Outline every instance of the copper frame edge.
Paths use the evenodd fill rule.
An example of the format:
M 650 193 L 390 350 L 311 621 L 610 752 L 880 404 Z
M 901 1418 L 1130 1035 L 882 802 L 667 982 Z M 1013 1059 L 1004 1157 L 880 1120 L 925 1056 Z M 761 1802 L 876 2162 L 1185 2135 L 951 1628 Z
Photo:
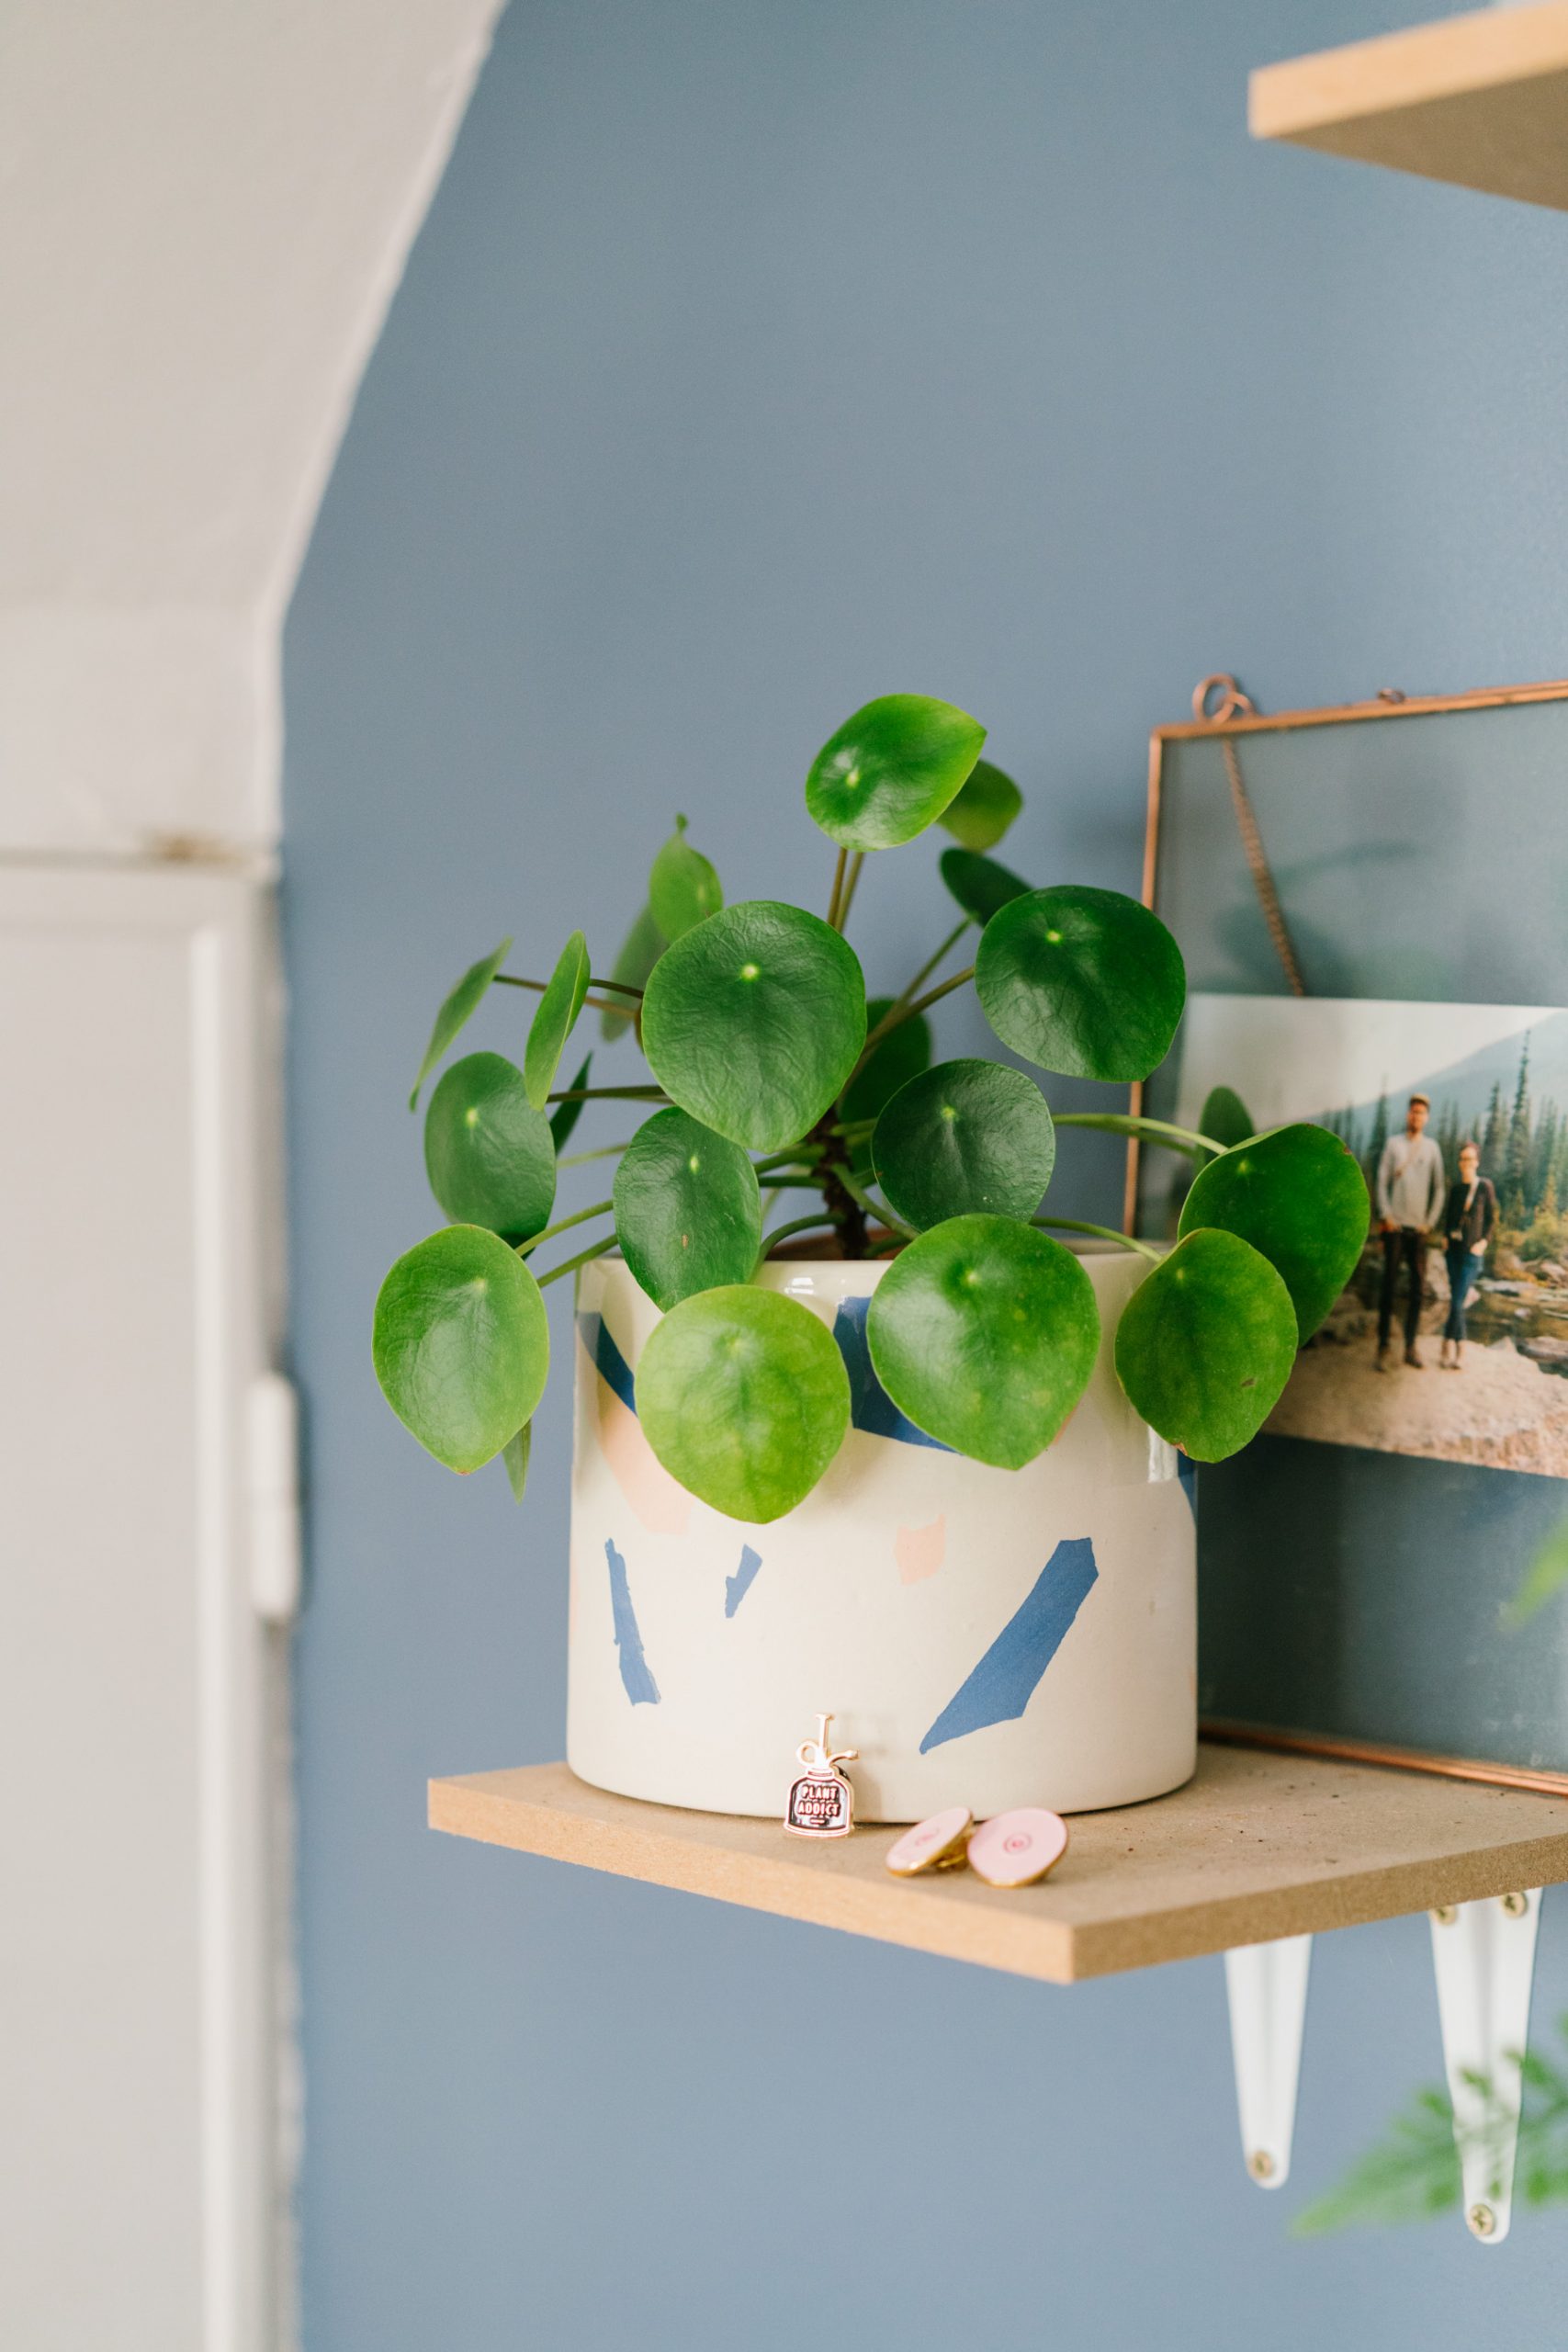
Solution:
M 1155 912 L 1162 797 L 1163 750 L 1166 742 L 1285 730 L 1303 727 L 1533 704 L 1568 698 L 1568 679 L 1473 691 L 1463 695 L 1414 696 L 1247 717 L 1224 721 L 1190 720 L 1156 727 L 1150 732 L 1141 899 L 1143 904 Z M 1139 1139 L 1129 1137 L 1123 1196 L 1123 1232 L 1130 1237 L 1135 1235 Z M 1132 1116 L 1141 1113 L 1143 1087 L 1134 1083 L 1130 1106 Z
M 1475 1758 L 1439 1757 L 1382 1744 L 1292 1733 L 1218 1719 L 1201 1719 L 1200 1737 L 1215 1743 L 1304 1755 L 1505 1787 L 1527 1792 L 1568 1797 L 1568 1772 L 1552 1772 L 1488 1763 Z
M 1400 699 L 1377 698 L 1361 703 L 1248 716 L 1226 720 L 1190 720 L 1168 724 L 1152 730 L 1155 741 L 1236 735 L 1318 725 L 1535 703 L 1568 697 L 1568 678 L 1480 690 L 1455 695 L 1414 695 Z

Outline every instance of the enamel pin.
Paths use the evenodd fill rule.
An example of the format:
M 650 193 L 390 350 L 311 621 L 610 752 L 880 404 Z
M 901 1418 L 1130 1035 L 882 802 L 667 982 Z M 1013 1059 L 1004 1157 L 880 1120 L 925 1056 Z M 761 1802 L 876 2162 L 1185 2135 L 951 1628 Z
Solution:
M 968 1840 L 974 1826 L 972 1813 L 967 1806 L 954 1805 L 939 1812 L 905 1832 L 888 1850 L 885 1865 L 895 1876 L 907 1877 L 963 1866 L 966 1859 Z
M 1068 1826 L 1059 1815 L 1043 1808 L 1022 1807 L 1007 1811 L 983 1823 L 969 1841 L 967 1856 L 971 1868 L 990 1885 L 1000 1888 L 1017 1888 L 1041 1881 L 1060 1860 L 1068 1844 Z
M 803 1742 L 797 1751 L 798 1761 L 807 1769 L 791 1783 L 783 1825 L 787 1833 L 811 1838 L 838 1838 L 849 1835 L 852 1826 L 854 1791 L 841 1766 L 858 1758 L 858 1750 L 831 1751 L 829 1737 L 831 1713 L 818 1713 L 817 1740 Z

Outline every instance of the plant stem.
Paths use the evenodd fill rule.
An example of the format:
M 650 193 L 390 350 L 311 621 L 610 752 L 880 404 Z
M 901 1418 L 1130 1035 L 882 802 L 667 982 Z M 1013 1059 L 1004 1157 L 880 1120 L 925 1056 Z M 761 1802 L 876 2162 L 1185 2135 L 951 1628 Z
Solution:
M 766 1237 L 769 1219 L 779 1210 L 788 1205 L 787 1194 L 779 1193 L 763 1195 L 761 1202 L 761 1232 Z
M 863 1211 L 842 1180 L 846 1170 L 848 1155 L 841 1140 L 833 1131 L 832 1110 L 828 1110 L 807 1140 L 807 1148 L 818 1154 L 812 1180 L 819 1184 L 828 1211 L 837 1229 L 843 1256 L 851 1260 L 863 1256 L 867 1237 Z
M 605 1253 L 615 1245 L 616 1237 L 613 1233 L 538 1277 L 538 1286 L 542 1288 L 570 1273 L 584 1263 Z
M 778 1242 L 786 1238 L 806 1231 L 824 1227 L 832 1228 L 834 1219 L 825 1211 L 787 1222 L 765 1235 L 753 1272 L 764 1263 Z
M 548 983 L 530 978 L 499 972 L 492 977 L 492 984 L 507 985 L 543 994 Z M 619 1013 L 624 1010 L 588 993 L 582 1001 L 599 1010 Z M 617 988 L 621 984 L 595 979 L 590 982 L 591 987 Z
M 846 928 L 850 911 L 864 861 L 865 852 L 856 850 L 850 859 L 840 903 L 838 927 L 841 932 Z
M 965 916 L 942 942 L 938 948 L 909 981 L 890 1010 L 894 1011 L 906 1004 L 917 994 L 922 984 L 937 967 L 970 926 L 971 918 Z
M 921 995 L 895 1004 L 869 1033 L 852 1078 L 863 1068 L 874 1048 L 889 1032 L 973 978 L 976 967 L 972 965 Z
M 1055 1125 L 1074 1125 L 1145 1138 L 1192 1153 L 1201 1151 L 1219 1156 L 1230 1148 L 1196 1132 L 1156 1120 L 1112 1113 L 1055 1114 Z
M 607 1157 L 615 1156 L 629 1148 L 629 1139 L 623 1142 L 558 1159 L 557 1165 L 558 1169 L 570 1168 Z
M 776 1168 L 807 1164 L 822 1156 L 823 1146 L 804 1143 L 757 1160 L 752 1164 L 760 1177 L 765 1170 Z
M 839 1182 L 865 1214 L 879 1220 L 896 1233 L 909 1240 L 917 1238 L 914 1230 L 885 1205 L 874 1201 L 846 1167 L 840 1166 L 835 1170 Z
M 976 968 L 973 964 L 911 1001 L 899 1016 L 900 1020 L 911 1017 L 974 978 Z M 897 1025 L 890 1013 L 878 1027 Z
M 1161 1253 L 1143 1241 L 1100 1225 L 1065 1218 L 1038 1216 L 1031 1220 L 1032 1225 L 1064 1230 L 1107 1240 L 1125 1250 L 1144 1255 L 1153 1262 L 1159 1262 Z
M 818 1189 L 822 1179 L 817 1174 L 783 1172 L 759 1177 L 760 1187 L 764 1191 L 782 1189 Z
M 539 1245 L 558 1234 L 596 1216 L 612 1213 L 614 1201 L 606 1200 L 584 1208 L 548 1226 L 536 1235 L 515 1246 L 517 1256 L 525 1258 Z
M 841 846 L 838 852 L 826 921 L 834 929 L 840 929 L 840 911 L 847 865 L 848 852 Z
M 592 976 L 589 986 L 604 989 L 641 1000 L 646 992 L 643 987 L 597 976 Z
M 554 1102 L 596 1099 L 617 1099 L 642 1100 L 667 1102 L 669 1098 L 660 1087 L 644 1086 L 596 1087 L 566 1090 L 548 1094 L 547 1101 Z

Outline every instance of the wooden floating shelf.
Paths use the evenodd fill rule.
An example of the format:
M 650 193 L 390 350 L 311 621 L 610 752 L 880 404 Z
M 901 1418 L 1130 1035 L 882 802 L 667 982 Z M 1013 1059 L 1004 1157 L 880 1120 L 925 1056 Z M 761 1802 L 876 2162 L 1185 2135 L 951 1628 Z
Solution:
M 1568 1799 L 1299 1756 L 1203 1744 L 1196 1778 L 1179 1792 L 1146 1804 L 1074 1817 L 1069 1852 L 1046 1883 L 1010 1894 L 987 1888 L 965 1871 L 899 1882 L 883 1865 L 897 1828 L 859 1828 L 849 1839 L 816 1846 L 786 1837 L 776 1823 L 660 1807 L 600 1792 L 557 1763 L 431 1781 L 428 1821 L 443 1831 L 1061 1984 L 1300 1933 L 1329 1929 L 1568 1880 Z
M 1553 209 L 1568 209 L 1568 0 L 1541 0 L 1540 5 L 1491 7 L 1260 69 L 1250 77 L 1249 121 L 1254 137 L 1282 141 Z

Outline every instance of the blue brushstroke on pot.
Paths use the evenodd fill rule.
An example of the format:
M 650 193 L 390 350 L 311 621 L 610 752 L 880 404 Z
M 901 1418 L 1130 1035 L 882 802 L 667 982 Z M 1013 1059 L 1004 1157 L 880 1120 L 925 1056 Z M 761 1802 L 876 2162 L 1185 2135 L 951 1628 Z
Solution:
M 599 1374 L 629 1410 L 636 1412 L 634 1375 L 600 1314 L 581 1313 L 576 1318 L 579 1334 Z
M 761 1555 L 749 1545 L 742 1547 L 739 1564 L 736 1573 L 726 1579 L 725 1612 L 727 1619 L 732 1618 L 750 1588 L 761 1564 Z
M 629 1589 L 625 1560 L 612 1542 L 606 1541 L 605 1548 L 610 1575 L 614 1623 L 614 1636 L 618 1651 L 622 1681 L 631 1703 L 660 1703 L 660 1693 L 645 1657 L 640 1634 Z
M 920 1741 L 920 1753 L 981 1728 L 1021 1716 L 1098 1576 L 1091 1540 L 1083 1538 L 1061 1540 L 1026 1598 Z

